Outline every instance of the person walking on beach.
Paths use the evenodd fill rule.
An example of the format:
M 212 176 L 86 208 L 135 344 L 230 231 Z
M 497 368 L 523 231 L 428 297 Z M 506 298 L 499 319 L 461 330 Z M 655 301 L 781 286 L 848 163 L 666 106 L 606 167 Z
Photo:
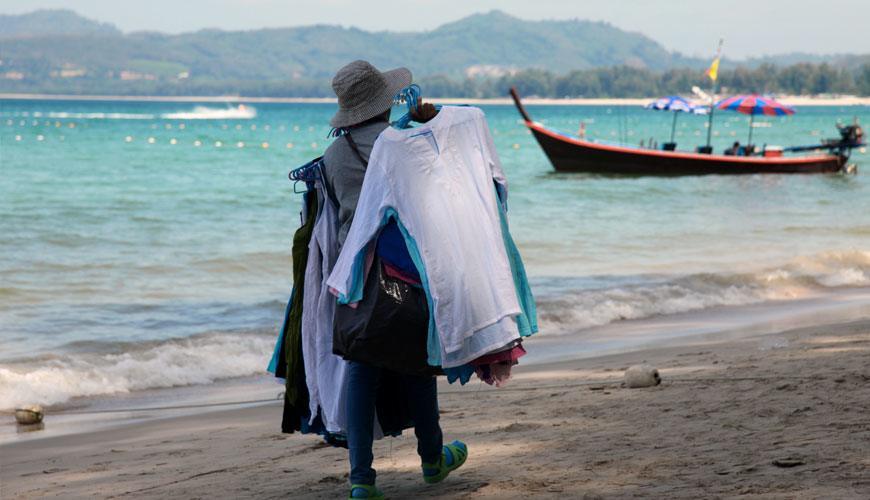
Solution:
M 468 453 L 466 445 L 458 440 L 444 447 L 439 420 L 436 379 L 433 375 L 418 375 L 400 374 L 362 362 L 349 360 L 347 374 L 347 433 L 350 467 L 350 498 L 385 498 L 375 485 L 376 473 L 372 467 L 373 455 L 372 451 L 376 400 L 379 387 L 387 377 L 398 377 L 402 394 L 414 423 L 424 482 L 429 483 L 440 482 L 464 463 Z M 331 83 L 338 98 L 339 109 L 329 122 L 331 126 L 344 132 L 324 153 L 324 179 L 338 206 L 338 242 L 343 245 L 352 222 L 361 191 L 369 156 L 378 135 L 389 126 L 390 112 L 395 96 L 412 82 L 411 72 L 404 67 L 381 73 L 367 61 L 353 61 L 339 70 Z M 377 244 L 377 253 L 397 264 L 399 274 L 414 276 L 418 273 L 412 266 L 401 266 L 412 261 L 396 224 L 388 224 L 382 232 Z M 438 114 L 433 105 L 426 103 L 418 106 L 412 117 L 419 122 L 426 122 Z M 395 335 L 411 335 L 419 332 L 396 331 Z

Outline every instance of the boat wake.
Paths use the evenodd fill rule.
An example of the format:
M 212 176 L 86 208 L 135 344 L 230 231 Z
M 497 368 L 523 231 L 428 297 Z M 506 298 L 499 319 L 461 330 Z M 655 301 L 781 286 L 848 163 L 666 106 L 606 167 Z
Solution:
M 86 112 L 72 112 L 58 111 L 17 113 L 10 115 L 0 115 L 7 116 L 41 119 L 62 119 L 67 120 L 71 119 L 84 120 L 153 120 L 158 119 L 181 120 L 209 120 L 232 119 L 254 119 L 257 115 L 256 108 L 241 104 L 233 107 L 217 108 L 202 106 L 196 106 L 192 110 L 159 114 L 149 113 Z
M 191 111 L 185 112 L 167 113 L 160 115 L 164 119 L 193 120 L 239 119 L 252 119 L 256 117 L 257 113 L 255 108 L 241 104 L 236 107 L 220 108 L 212 108 L 201 106 L 197 106 Z

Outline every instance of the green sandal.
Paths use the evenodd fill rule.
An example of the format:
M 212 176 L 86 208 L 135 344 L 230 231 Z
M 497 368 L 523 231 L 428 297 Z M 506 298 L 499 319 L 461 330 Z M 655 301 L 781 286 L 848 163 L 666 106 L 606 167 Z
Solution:
M 450 473 L 463 465 L 468 457 L 468 450 L 466 445 L 460 441 L 456 441 L 443 447 L 442 455 L 440 461 L 435 464 L 422 463 L 424 481 L 429 484 L 433 484 L 443 481 Z
M 350 500 L 360 499 L 379 500 L 385 500 L 384 494 L 373 485 L 357 484 L 353 484 L 348 498 Z

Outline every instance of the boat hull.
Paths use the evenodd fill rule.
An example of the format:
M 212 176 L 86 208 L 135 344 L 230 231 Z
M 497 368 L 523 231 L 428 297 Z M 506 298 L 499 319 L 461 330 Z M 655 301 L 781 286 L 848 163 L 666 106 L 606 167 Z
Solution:
M 549 129 L 533 120 L 525 109 L 515 88 L 511 88 L 510 93 L 524 122 L 542 148 L 556 170 L 562 172 L 579 172 L 606 175 L 671 176 L 692 175 L 735 175 L 769 173 L 786 174 L 809 173 L 829 173 L 841 171 L 847 162 L 848 156 L 830 154 L 796 157 L 751 157 L 704 154 L 676 151 L 665 151 L 599 143 L 569 136 Z
M 841 171 L 846 161 L 844 157 L 836 155 L 768 158 L 762 157 L 744 157 L 663 151 L 601 144 L 565 136 L 533 122 L 525 122 L 557 172 L 578 172 L 607 175 L 642 175 L 665 176 L 696 175 L 730 175 L 771 173 L 786 174 L 809 173 L 831 173 Z

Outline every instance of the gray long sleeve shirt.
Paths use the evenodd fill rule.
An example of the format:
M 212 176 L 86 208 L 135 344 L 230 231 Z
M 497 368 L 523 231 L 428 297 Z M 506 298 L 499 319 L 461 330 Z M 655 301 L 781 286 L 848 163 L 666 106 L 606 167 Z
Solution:
M 361 190 L 366 168 L 352 149 L 346 139 L 339 137 L 326 150 L 324 154 L 324 175 L 326 179 L 327 186 L 331 188 L 339 204 L 338 211 L 339 226 L 338 237 L 339 244 L 343 245 L 352 222 Z M 385 121 L 377 121 L 352 129 L 351 135 L 361 154 L 364 158 L 368 159 L 371 153 L 375 141 L 382 131 L 390 125 Z

